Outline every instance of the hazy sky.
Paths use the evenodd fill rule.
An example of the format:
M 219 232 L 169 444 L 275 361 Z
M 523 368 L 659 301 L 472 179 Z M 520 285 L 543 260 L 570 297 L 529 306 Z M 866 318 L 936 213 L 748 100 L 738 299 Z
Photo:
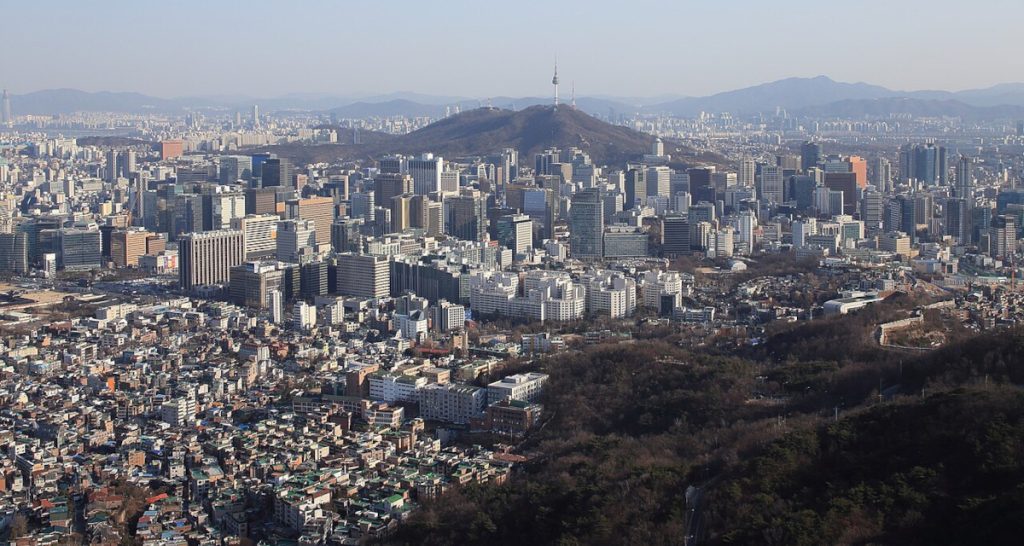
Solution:
M 1024 49 L 1019 39 L 1024 3 L 1020 0 L 673 0 L 525 0 L 498 2 L 479 0 L 208 0 L 130 1 L 35 0 L 4 3 L 0 55 L 0 85 L 16 93 L 68 86 L 86 90 L 136 91 L 163 97 L 238 93 L 262 98 L 296 92 L 362 95 L 402 91 L 474 97 L 548 95 L 553 57 L 557 53 L 564 94 L 573 80 L 578 95 L 651 96 L 669 94 L 702 95 L 788 77 L 824 74 L 841 81 L 864 81 L 898 89 L 965 89 L 1024 79 Z

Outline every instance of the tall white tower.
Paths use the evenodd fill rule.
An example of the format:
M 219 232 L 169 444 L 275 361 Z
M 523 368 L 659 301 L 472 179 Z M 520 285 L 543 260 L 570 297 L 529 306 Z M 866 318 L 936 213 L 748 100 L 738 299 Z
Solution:
M 557 58 L 556 56 L 554 67 L 554 75 L 552 81 L 554 88 L 554 106 L 557 111 L 558 101 L 559 103 L 558 94 L 558 85 L 559 83 L 557 71 Z

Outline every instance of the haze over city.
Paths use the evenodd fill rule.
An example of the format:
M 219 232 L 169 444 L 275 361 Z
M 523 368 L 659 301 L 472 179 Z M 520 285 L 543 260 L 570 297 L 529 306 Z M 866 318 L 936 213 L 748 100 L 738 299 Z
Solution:
M 0 57 L 1 84 L 13 93 L 68 87 L 92 91 L 135 91 L 159 97 L 222 95 L 271 97 L 292 93 L 326 93 L 348 96 L 366 96 L 401 91 L 467 97 L 543 95 L 554 56 L 558 54 L 566 86 L 573 80 L 580 95 L 642 97 L 705 95 L 794 76 L 826 75 L 846 83 L 862 81 L 900 90 L 979 88 L 1022 78 L 1024 57 L 1011 53 L 1024 15 L 1024 4 L 1011 0 L 986 0 L 974 3 L 950 0 L 862 1 L 855 4 L 803 0 L 763 1 L 528 1 L 500 4 L 465 1 L 304 1 L 286 9 L 270 0 L 210 2 L 194 0 L 162 4 L 118 0 L 92 3 L 59 0 L 52 2 L 15 2 L 4 6 L 4 52 Z
M 1024 533 L 1024 63 L 1017 40 L 1024 4 L 1007 1 L 535 1 L 80 1 L 11 2 L 0 11 L 0 541 L 15 546 L 679 546 L 871 544 L 1019 544 Z

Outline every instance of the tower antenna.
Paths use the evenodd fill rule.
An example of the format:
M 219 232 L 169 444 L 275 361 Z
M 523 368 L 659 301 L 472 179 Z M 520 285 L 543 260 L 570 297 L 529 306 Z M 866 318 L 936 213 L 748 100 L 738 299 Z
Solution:
M 555 56 L 554 71 L 554 75 L 552 81 L 554 88 L 554 109 L 557 110 L 558 102 L 558 85 L 559 83 L 557 69 L 557 55 Z

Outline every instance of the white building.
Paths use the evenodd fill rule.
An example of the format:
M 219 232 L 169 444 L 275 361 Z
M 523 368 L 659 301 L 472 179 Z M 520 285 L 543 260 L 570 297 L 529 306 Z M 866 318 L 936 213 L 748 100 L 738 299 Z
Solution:
M 546 374 L 531 372 L 532 373 L 510 375 L 498 381 L 493 382 L 488 385 L 487 398 L 489 405 L 508 398 L 521 401 L 534 402 L 538 400 L 544 384 L 550 377 Z

